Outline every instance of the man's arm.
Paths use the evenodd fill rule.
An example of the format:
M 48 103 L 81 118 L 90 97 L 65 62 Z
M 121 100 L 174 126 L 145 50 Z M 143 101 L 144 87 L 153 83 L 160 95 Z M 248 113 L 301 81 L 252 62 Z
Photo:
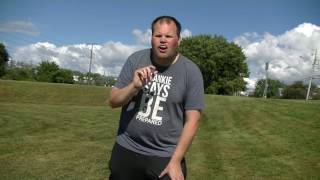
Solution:
M 160 178 L 166 174 L 168 174 L 172 180 L 173 179 L 183 180 L 184 178 L 181 167 L 181 162 L 191 144 L 194 137 L 196 133 L 198 128 L 199 122 L 201 116 L 201 112 L 198 110 L 188 110 L 184 113 L 186 113 L 186 122 L 182 131 L 179 141 L 171 159 L 169 163 L 159 176 Z
M 109 105 L 113 108 L 120 107 L 128 103 L 135 94 L 147 83 L 152 80 L 153 77 L 156 72 L 155 71 L 155 67 L 153 66 L 148 66 L 136 70 L 134 73 L 132 82 L 130 83 L 126 86 L 122 88 L 119 88 L 113 87 L 110 93 L 109 100 L 108 99 Z
M 129 85 L 125 87 L 120 89 L 121 88 L 113 87 L 110 93 L 109 100 L 109 105 L 113 108 L 120 107 L 128 103 L 134 95 L 134 94 L 139 90 L 134 87 L 133 83 L 130 83 Z

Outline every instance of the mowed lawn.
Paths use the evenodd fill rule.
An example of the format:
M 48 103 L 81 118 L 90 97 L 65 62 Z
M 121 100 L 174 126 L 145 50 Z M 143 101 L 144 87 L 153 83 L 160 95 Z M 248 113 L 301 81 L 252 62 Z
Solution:
M 29 82 L 7 81 L 0 80 L 0 179 L 108 179 L 108 162 L 111 150 L 115 139 L 120 109 L 111 109 L 106 104 L 109 88 L 103 87 L 42 83 Z M 320 179 L 320 101 L 267 100 L 253 98 L 206 95 L 206 108 L 203 115 L 198 133 L 187 155 L 189 180 L 233 179 Z

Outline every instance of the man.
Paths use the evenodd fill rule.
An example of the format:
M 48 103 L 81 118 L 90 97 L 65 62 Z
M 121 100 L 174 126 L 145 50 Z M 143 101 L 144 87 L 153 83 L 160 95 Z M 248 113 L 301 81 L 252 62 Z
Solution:
M 109 99 L 109 104 L 113 108 L 122 106 L 120 121 L 116 143 L 113 149 L 109 165 L 111 173 L 110 178 L 112 180 L 177 179 L 181 180 L 186 178 L 186 166 L 184 158 L 186 152 L 197 130 L 201 112 L 204 107 L 203 79 L 200 70 L 194 63 L 178 53 L 177 50 L 180 43 L 180 37 L 181 25 L 174 17 L 168 16 L 160 16 L 153 21 L 151 26 L 152 32 L 151 49 L 142 50 L 135 53 L 130 56 L 125 64 L 115 85 L 111 91 Z

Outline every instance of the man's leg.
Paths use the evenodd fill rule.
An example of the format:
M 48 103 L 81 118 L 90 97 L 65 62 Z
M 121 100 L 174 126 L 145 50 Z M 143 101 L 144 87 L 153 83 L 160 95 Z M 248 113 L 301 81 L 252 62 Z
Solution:
M 158 177 L 165 168 L 169 162 L 170 158 L 159 157 L 142 155 L 128 150 L 121 146 L 115 143 L 109 163 L 110 175 L 109 180 L 158 180 Z M 186 180 L 187 171 L 185 159 L 183 159 L 181 163 L 182 172 Z M 161 178 L 161 180 L 170 180 L 169 176 L 166 175 Z
M 137 160 L 139 156 L 135 153 L 129 150 L 128 150 L 117 144 L 115 144 L 113 148 L 111 157 L 109 162 L 109 166 L 110 172 L 109 180 L 142 180 L 146 178 L 144 178 L 142 168 L 140 164 L 140 161 Z

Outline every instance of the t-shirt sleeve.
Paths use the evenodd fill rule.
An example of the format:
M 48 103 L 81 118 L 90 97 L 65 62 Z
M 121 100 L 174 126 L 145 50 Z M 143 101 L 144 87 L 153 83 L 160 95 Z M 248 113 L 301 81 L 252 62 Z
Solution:
M 204 103 L 204 91 L 203 78 L 201 72 L 197 66 L 195 65 L 194 64 L 187 72 L 187 89 L 185 99 L 185 110 L 203 110 L 205 106 Z
M 132 80 L 134 71 L 133 68 L 134 70 L 132 63 L 132 56 L 130 56 L 127 60 L 122 69 L 119 76 L 118 77 L 116 82 L 114 86 L 114 87 L 121 88 L 122 88 L 128 85 Z

